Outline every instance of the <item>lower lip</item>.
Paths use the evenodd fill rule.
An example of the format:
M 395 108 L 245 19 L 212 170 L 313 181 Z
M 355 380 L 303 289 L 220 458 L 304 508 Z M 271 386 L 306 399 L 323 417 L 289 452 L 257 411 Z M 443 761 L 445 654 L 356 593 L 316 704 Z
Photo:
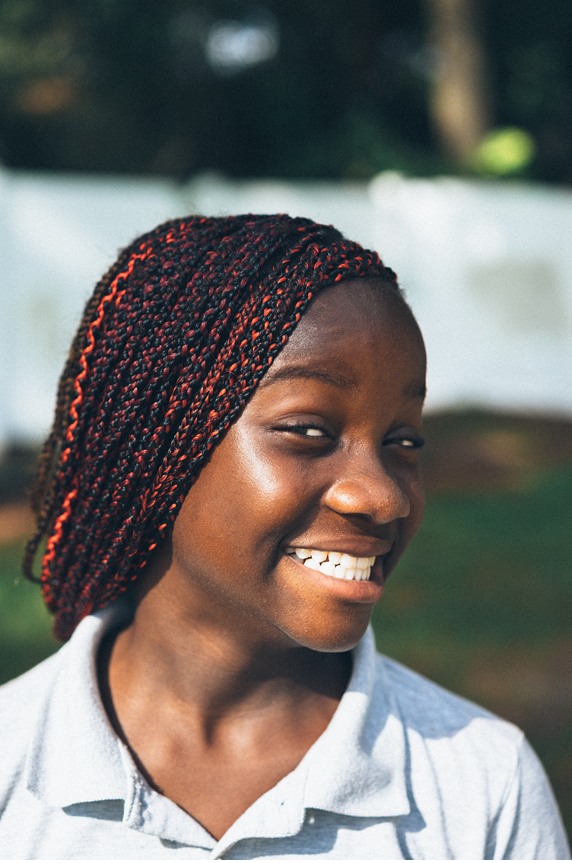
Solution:
M 384 590 L 383 563 L 382 558 L 377 557 L 370 571 L 370 578 L 366 581 L 361 581 L 341 579 L 323 573 L 305 566 L 288 555 L 284 555 L 292 564 L 298 573 L 302 573 L 306 581 L 312 582 L 317 588 L 326 590 L 332 595 L 340 599 L 352 602 L 368 604 L 374 604 L 382 597 Z

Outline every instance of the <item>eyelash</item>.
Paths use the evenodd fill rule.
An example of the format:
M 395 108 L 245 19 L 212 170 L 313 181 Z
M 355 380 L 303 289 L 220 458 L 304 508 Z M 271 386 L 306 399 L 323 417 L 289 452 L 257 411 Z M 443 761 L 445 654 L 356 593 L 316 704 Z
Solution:
M 329 439 L 330 435 L 323 429 L 318 426 L 312 425 L 305 425 L 301 424 L 299 425 L 286 426 L 284 430 L 287 431 L 297 433 L 303 436 L 319 439 Z M 317 431 L 321 434 L 317 435 L 306 434 L 311 431 Z
M 286 431 L 294 432 L 306 437 L 310 437 L 316 439 L 330 439 L 330 435 L 325 430 L 313 425 L 296 425 L 284 427 Z M 405 449 L 416 450 L 420 449 L 425 445 L 425 440 L 420 437 L 404 437 L 402 438 L 393 438 L 386 441 L 385 445 L 396 443 Z M 307 434 L 312 431 L 316 431 L 320 434 Z
M 405 449 L 416 450 L 420 449 L 424 446 L 425 442 L 424 438 L 418 437 L 404 437 L 402 438 L 394 438 L 387 441 L 386 440 L 386 444 L 396 443 Z

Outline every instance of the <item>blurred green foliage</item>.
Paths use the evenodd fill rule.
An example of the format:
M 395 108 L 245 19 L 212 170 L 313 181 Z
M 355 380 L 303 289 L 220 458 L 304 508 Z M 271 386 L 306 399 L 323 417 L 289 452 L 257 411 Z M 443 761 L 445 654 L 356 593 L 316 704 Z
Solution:
M 534 159 L 535 151 L 535 145 L 531 136 L 517 126 L 494 130 L 481 141 L 473 158 L 473 166 L 481 174 L 492 176 L 514 175 L 522 173 Z
M 21 575 L 21 561 L 23 553 L 23 543 L 18 542 L 0 546 L 0 684 L 22 673 L 55 651 L 60 646 L 51 635 L 51 617 L 43 603 L 38 586 L 27 581 Z
M 422 44 L 420 0 L 403 0 L 398 4 L 380 4 L 370 0 L 271 0 L 262 6 L 239 0 L 79 0 L 5 0 L 0 6 L 0 131 L 5 161 L 12 166 L 72 170 L 168 173 L 179 177 L 200 169 L 218 170 L 237 176 L 339 176 L 346 172 L 368 176 L 388 165 L 410 141 L 416 164 L 426 162 L 429 171 L 434 165 L 426 106 L 426 80 L 403 66 L 384 89 L 386 57 L 379 45 L 385 35 L 405 33 L 406 52 Z M 212 68 L 206 47 L 213 25 L 224 20 L 243 22 L 270 21 L 277 30 L 281 47 L 273 60 L 233 72 Z M 362 156 L 354 159 L 352 143 L 358 131 Z M 379 111 L 380 100 L 394 106 L 391 112 Z M 376 142 L 385 128 L 389 134 L 382 147 Z
M 431 126 L 429 95 L 442 63 L 431 41 L 431 4 L 422 0 L 383 3 L 367 0 L 148 0 L 4 0 L 0 5 L 0 156 L 8 165 L 21 168 L 165 174 L 181 178 L 201 170 L 218 170 L 233 176 L 367 178 L 385 168 L 421 175 L 455 169 L 439 151 Z M 572 4 L 567 0 L 553 0 L 549 5 L 533 0 L 476 3 L 487 62 L 493 127 L 517 127 L 532 136 L 537 154 L 526 174 L 532 178 L 560 182 L 572 180 Z M 224 21 L 269 27 L 276 35 L 278 51 L 263 62 L 223 68 L 209 61 L 208 45 L 215 26 Z

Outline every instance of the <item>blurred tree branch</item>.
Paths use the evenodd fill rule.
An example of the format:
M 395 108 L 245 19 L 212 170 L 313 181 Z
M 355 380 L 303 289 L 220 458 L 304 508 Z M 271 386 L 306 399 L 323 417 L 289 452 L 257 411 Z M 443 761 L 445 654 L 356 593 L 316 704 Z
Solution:
M 443 149 L 458 165 L 465 165 L 478 144 L 490 129 L 490 106 L 486 55 L 477 25 L 475 4 L 474 0 L 425 0 L 430 19 L 429 38 L 439 53 L 440 63 L 434 78 L 430 102 L 430 108 L 435 129 Z

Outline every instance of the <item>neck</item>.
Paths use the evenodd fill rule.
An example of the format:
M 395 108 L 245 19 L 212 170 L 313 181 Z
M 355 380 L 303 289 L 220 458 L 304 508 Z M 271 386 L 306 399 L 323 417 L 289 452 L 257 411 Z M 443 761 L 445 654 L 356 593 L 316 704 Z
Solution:
M 347 685 L 351 671 L 350 653 L 331 653 L 319 652 L 299 645 L 277 630 L 266 631 L 255 622 L 239 615 L 221 614 L 221 608 L 211 608 L 202 597 L 181 595 L 180 585 L 173 584 L 167 571 L 139 600 L 132 623 L 118 635 L 109 651 L 109 689 L 112 700 L 135 701 L 165 705 L 192 716 L 206 730 L 219 721 L 230 720 L 233 714 L 263 714 L 275 710 L 297 712 L 303 703 L 317 699 L 338 703 Z

